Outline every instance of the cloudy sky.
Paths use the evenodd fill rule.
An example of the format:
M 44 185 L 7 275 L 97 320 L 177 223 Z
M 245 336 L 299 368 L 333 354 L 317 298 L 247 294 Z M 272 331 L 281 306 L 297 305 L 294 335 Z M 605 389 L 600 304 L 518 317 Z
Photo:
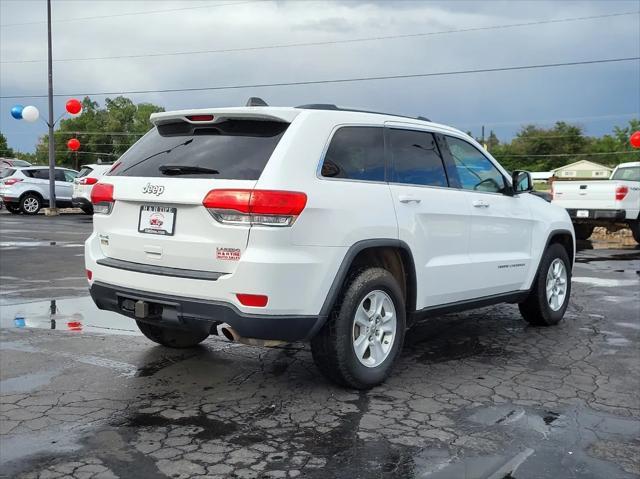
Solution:
M 618 58 L 640 57 L 640 0 L 578 1 L 333 1 L 75 1 L 53 0 L 54 89 L 59 94 L 191 88 L 428 73 Z M 138 102 L 153 102 L 169 110 L 196 107 L 242 105 L 249 96 L 260 96 L 273 105 L 297 105 L 307 103 L 327 103 L 412 115 L 422 115 L 478 134 L 483 124 L 504 139 L 512 136 L 524 122 L 550 125 L 559 118 L 584 125 L 587 134 L 600 135 L 640 114 L 640 60 L 624 62 L 556 68 L 361 82 L 128 95 Z M 0 97 L 46 94 L 46 2 L 42 0 L 0 0 Z M 46 117 L 46 98 L 1 98 L 0 103 L 0 129 L 8 138 L 10 146 L 22 151 L 34 151 L 37 139 L 46 129 L 43 123 L 29 124 L 13 120 L 9 112 L 13 104 L 35 104 Z M 159 54 L 192 51 L 241 49 L 242 51 L 165 56 Z M 346 40 L 435 32 L 447 33 L 352 42 Z M 329 44 L 267 49 L 251 48 L 315 42 L 336 42 Z M 626 13 L 622 16 L 547 23 L 552 20 Z M 452 32 L 458 30 L 509 25 L 545 21 L 537 25 Z M 140 57 L 78 61 L 84 57 L 138 56 Z M 57 97 L 54 107 L 57 114 L 63 113 L 65 98 Z M 93 97 L 102 104 L 105 96 Z

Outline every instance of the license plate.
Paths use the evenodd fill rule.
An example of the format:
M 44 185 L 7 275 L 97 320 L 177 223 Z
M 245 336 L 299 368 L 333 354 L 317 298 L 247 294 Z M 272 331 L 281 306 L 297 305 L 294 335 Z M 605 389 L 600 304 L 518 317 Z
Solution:
M 577 218 L 588 218 L 589 216 L 589 211 L 587 210 L 577 210 L 576 215 Z
M 175 218 L 176 218 L 177 208 L 173 207 L 156 206 L 148 205 L 142 205 L 140 210 L 138 230 L 140 233 L 144 233 L 160 235 L 168 235 L 170 236 L 174 234 Z

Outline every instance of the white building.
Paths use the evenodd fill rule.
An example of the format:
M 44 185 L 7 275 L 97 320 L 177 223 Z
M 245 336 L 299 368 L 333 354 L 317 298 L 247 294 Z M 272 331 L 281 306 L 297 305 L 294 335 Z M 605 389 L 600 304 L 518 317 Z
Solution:
M 613 169 L 597 163 L 586 160 L 581 160 L 553 170 L 551 173 L 556 177 L 560 179 L 608 179 L 612 173 Z

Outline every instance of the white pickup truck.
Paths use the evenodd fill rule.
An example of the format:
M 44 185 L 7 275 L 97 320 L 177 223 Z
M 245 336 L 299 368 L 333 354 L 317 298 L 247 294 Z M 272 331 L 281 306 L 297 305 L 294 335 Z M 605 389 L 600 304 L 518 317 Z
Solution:
M 640 244 L 640 162 L 632 162 L 619 164 L 613 172 L 609 180 L 579 181 L 557 181 L 553 183 L 552 192 L 553 198 L 552 202 L 563 207 L 568 211 L 573 223 L 577 239 L 585 240 L 589 238 L 596 226 L 604 226 L 610 231 L 616 231 L 628 226 L 631 230 L 636 241 Z

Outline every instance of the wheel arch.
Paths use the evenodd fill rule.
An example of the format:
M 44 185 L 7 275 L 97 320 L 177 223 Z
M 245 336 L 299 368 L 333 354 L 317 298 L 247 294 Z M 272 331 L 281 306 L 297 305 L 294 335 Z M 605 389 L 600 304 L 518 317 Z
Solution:
M 405 306 L 407 313 L 415 311 L 417 286 L 415 264 L 410 248 L 404 241 L 388 238 L 390 239 L 371 239 L 359 241 L 351 246 L 346 253 L 340 265 L 321 308 L 318 321 L 310 334 L 311 338 L 321 329 L 329 315 L 341 291 L 349 272 L 354 267 L 367 265 L 383 267 L 392 273 L 398 280 L 405 296 Z
M 554 230 L 549 234 L 545 248 L 543 251 L 543 255 L 550 245 L 557 243 L 564 247 L 570 259 L 572 268 L 575 260 L 575 244 L 574 237 L 571 231 L 564 229 L 557 229 L 559 230 Z M 539 264 L 542 260 L 542 254 L 541 256 Z

